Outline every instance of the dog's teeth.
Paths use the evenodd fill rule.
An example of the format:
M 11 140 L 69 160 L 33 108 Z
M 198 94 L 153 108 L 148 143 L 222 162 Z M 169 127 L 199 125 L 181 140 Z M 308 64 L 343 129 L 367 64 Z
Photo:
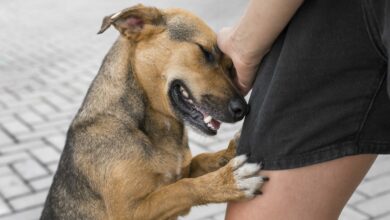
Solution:
M 212 121 L 212 117 L 210 116 L 208 116 L 204 118 L 204 122 L 207 124 L 208 124 Z
M 207 125 L 210 129 L 215 130 L 217 129 L 210 123 L 207 124 Z
M 181 91 L 182 95 L 186 98 L 189 98 L 189 94 L 184 90 Z

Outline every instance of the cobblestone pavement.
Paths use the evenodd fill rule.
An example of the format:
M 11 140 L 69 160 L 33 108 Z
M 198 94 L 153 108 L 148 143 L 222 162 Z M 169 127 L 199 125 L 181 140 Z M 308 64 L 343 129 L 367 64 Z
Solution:
M 64 137 L 68 126 L 79 106 L 89 84 L 95 75 L 102 59 L 118 34 L 112 30 L 100 36 L 95 34 L 100 26 L 101 17 L 136 3 L 132 1 L 111 1 L 97 0 L 61 1 L 39 0 L 30 1 L 14 0 L 1 0 L 0 5 L 0 184 L 0 220 L 22 220 L 37 219 L 41 211 L 44 200 L 64 144 Z M 377 219 L 390 219 L 390 157 L 382 156 L 377 161 L 349 202 L 342 215 L 342 220 Z M 218 29 L 222 26 L 231 24 L 237 19 L 244 6 L 246 1 L 230 0 L 199 1 L 193 0 L 188 1 L 170 0 L 154 2 L 150 0 L 142 3 L 166 7 L 172 6 L 188 8 L 204 18 L 213 28 Z M 190 145 L 194 154 L 221 149 L 226 146 L 227 141 L 241 125 L 237 124 L 232 126 L 223 126 L 219 135 L 214 138 L 208 138 L 190 131 Z M 182 219 L 188 220 L 203 219 L 212 220 L 223 219 L 225 204 L 194 207 L 190 214 Z

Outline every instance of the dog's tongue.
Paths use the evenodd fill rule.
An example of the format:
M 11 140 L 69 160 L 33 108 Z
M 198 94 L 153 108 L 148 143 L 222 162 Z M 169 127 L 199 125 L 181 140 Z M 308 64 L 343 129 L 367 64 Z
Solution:
M 214 119 L 212 119 L 211 122 L 213 127 L 217 130 L 220 128 L 221 123 L 218 121 Z

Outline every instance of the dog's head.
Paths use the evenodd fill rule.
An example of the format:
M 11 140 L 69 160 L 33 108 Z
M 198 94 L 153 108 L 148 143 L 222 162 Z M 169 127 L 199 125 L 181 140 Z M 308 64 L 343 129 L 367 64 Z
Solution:
M 120 32 L 122 38 L 127 39 L 129 43 L 134 45 L 135 51 L 132 63 L 138 80 L 144 89 L 152 106 L 155 110 L 171 115 L 176 118 L 185 120 L 191 125 L 207 134 L 212 135 L 216 134 L 221 122 L 235 122 L 242 119 L 248 111 L 248 106 L 231 81 L 236 74 L 231 60 L 218 49 L 215 34 L 201 19 L 186 11 L 179 9 L 160 10 L 155 8 L 137 5 L 104 18 L 100 34 L 112 24 Z

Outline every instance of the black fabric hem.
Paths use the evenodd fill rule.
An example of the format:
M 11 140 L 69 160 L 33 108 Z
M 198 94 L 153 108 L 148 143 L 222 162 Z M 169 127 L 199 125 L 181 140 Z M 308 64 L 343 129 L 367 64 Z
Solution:
M 282 157 L 274 158 L 270 158 L 262 159 L 261 161 L 263 165 L 263 170 L 280 170 L 297 168 L 312 165 L 319 163 L 328 161 L 348 156 L 363 154 L 390 154 L 390 142 L 370 141 L 366 141 L 362 140 L 357 143 L 350 141 L 331 145 L 323 148 L 319 150 L 313 152 L 309 152 L 297 155 L 291 155 Z M 255 158 L 250 158 L 249 161 L 256 160 Z

